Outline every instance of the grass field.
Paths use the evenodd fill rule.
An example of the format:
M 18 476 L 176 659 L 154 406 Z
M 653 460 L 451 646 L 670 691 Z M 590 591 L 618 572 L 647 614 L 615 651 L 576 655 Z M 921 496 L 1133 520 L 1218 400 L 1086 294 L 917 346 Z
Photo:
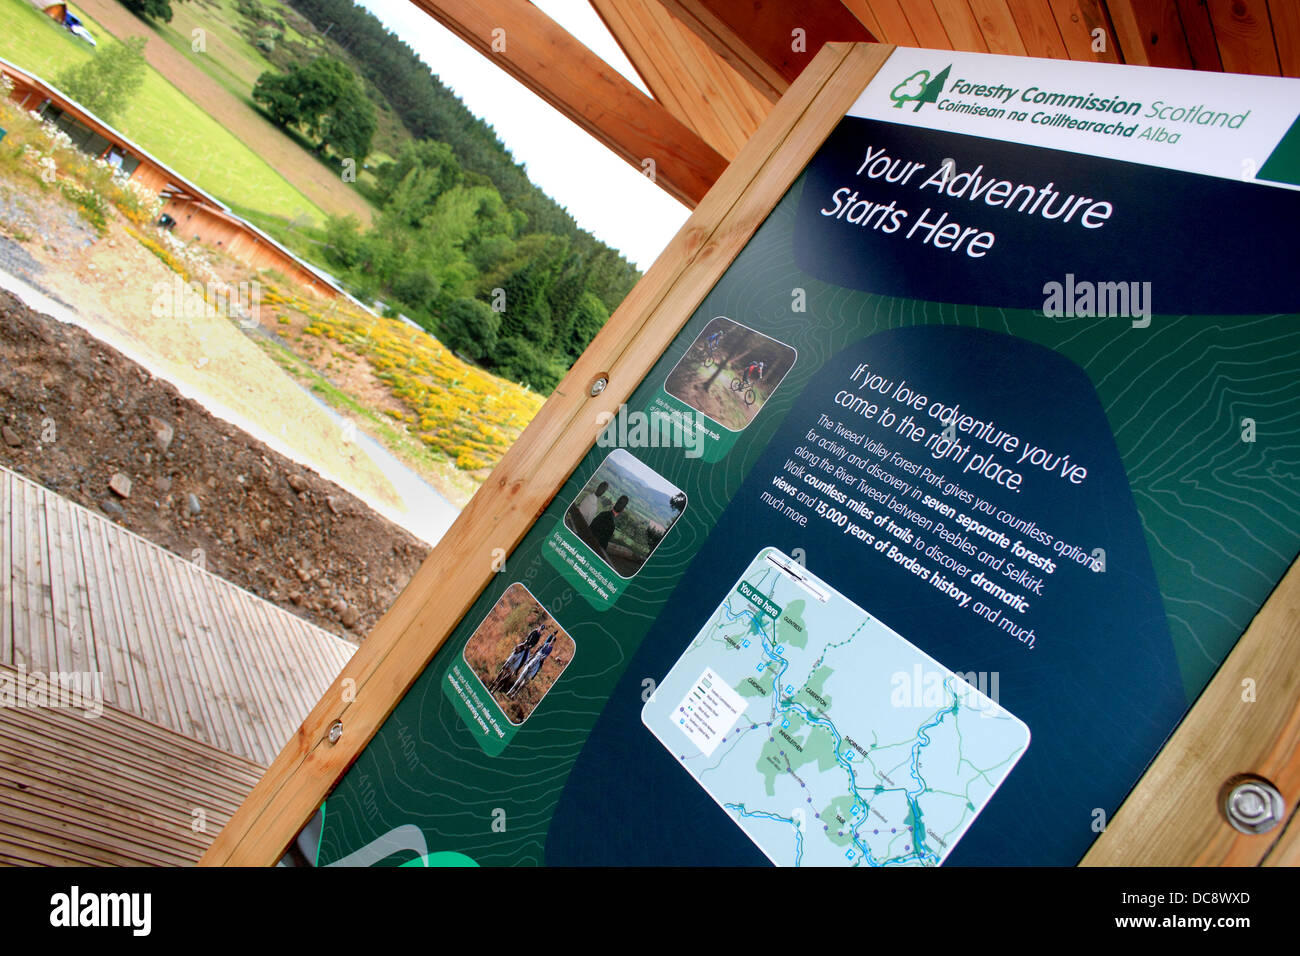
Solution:
M 140 92 L 124 112 L 119 128 L 148 151 L 219 197 L 236 199 L 243 205 L 288 218 L 303 214 L 320 223 L 326 217 L 322 209 L 302 194 L 253 150 L 151 68 Z M 0 56 L 50 81 L 63 69 L 90 59 L 91 48 L 22 0 L 0 0 L 0 18 L 5 24 L 0 33 Z M 80 8 L 77 12 L 102 47 L 113 39 L 111 33 Z
M 187 55 L 192 52 L 192 39 L 196 29 L 204 29 L 207 56 L 198 61 L 204 70 L 233 94 L 246 99 L 261 72 L 276 69 L 236 28 L 239 18 L 227 5 L 215 0 L 192 0 L 173 5 L 173 20 L 166 24 L 150 23 L 151 27 L 157 36 L 178 51 Z
M 252 91 L 259 76 L 266 71 L 278 72 L 279 68 L 266 54 L 249 40 L 242 29 L 249 23 L 235 7 L 235 0 L 189 0 L 173 5 L 173 19 L 168 23 L 148 23 L 155 36 L 200 69 L 232 96 L 254 111 L 258 109 L 252 98 Z M 276 0 L 259 0 L 263 9 L 281 18 L 285 25 L 283 38 L 277 43 L 277 51 L 283 51 L 288 42 L 298 50 L 350 60 L 346 53 L 320 36 L 291 7 Z M 377 126 L 372 152 L 365 162 L 373 168 L 392 158 L 383 151 L 399 152 L 402 144 L 412 138 L 382 97 L 375 101 Z M 206 55 L 194 55 L 192 47 L 195 30 L 202 30 Z M 331 177 L 336 171 L 313 152 L 309 143 L 302 153 L 313 161 L 328 168 Z M 374 186 L 375 176 L 364 169 L 359 171 L 361 180 Z M 91 6 L 117 0 L 81 0 Z M 293 28 L 294 22 L 305 27 L 307 34 Z M 294 180 L 293 169 L 285 173 Z M 327 211 L 340 212 L 325 204 Z
M 171 34 L 189 51 L 194 28 L 206 30 L 207 52 L 233 80 L 233 88 L 248 93 L 262 72 L 277 69 L 260 49 L 248 40 L 240 29 L 244 19 L 235 7 L 234 0 L 191 0 L 173 5 L 173 18 L 169 23 L 152 25 L 159 35 Z M 286 20 L 284 40 L 308 47 L 314 51 L 325 52 L 326 43 L 315 34 L 305 35 L 295 30 L 289 21 L 299 16 L 289 7 L 271 0 L 262 0 L 262 7 Z

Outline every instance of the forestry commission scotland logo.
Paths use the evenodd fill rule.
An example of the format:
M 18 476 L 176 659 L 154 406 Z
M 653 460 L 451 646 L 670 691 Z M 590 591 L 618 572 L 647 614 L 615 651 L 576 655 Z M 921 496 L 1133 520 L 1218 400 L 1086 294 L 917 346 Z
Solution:
M 918 111 L 923 104 L 936 102 L 948 77 L 951 68 L 951 64 L 932 78 L 929 70 L 918 70 L 898 85 L 891 91 L 890 96 L 895 108 L 901 108 L 906 102 L 915 102 L 914 112 Z

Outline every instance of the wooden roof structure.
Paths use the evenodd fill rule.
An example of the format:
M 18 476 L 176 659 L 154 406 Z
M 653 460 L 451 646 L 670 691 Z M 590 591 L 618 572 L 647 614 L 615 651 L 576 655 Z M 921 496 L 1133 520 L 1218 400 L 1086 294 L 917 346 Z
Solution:
M 411 0 L 639 170 L 653 171 L 655 182 L 692 209 L 826 41 L 869 41 L 926 48 L 1270 75 L 1300 76 L 1300 5 L 1293 0 L 798 0 L 589 0 L 652 94 L 647 96 L 527 0 Z

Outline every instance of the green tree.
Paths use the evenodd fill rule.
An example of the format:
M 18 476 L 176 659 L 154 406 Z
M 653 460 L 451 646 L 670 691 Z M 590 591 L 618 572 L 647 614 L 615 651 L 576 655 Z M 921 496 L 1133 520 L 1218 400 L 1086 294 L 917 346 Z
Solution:
M 477 361 L 487 358 L 496 349 L 499 326 L 499 316 L 486 303 L 470 298 L 460 298 L 453 302 L 445 311 L 438 325 L 438 337 L 449 347 Z
M 336 153 L 361 161 L 369 152 L 376 125 L 375 111 L 347 65 L 332 57 L 318 57 L 305 64 L 294 64 L 285 75 L 267 71 L 260 75 L 252 91 L 253 100 L 260 104 L 277 124 L 285 127 L 298 126 L 318 143 L 318 152 L 333 146 Z
M 292 89 L 299 104 L 299 121 L 313 137 L 319 136 L 327 115 L 355 82 L 354 76 L 344 63 L 331 57 L 323 56 L 312 59 L 306 65 L 296 64 L 291 69 Z
M 252 93 L 253 98 L 270 116 L 277 125 L 287 127 L 297 122 L 299 113 L 298 100 L 293 91 L 293 82 L 290 75 L 279 74 L 272 71 L 264 71 L 256 80 Z
M 591 292 L 584 292 L 580 297 L 569 324 L 568 337 L 567 341 L 558 343 L 572 360 L 577 358 L 609 319 L 609 314 L 600 298 Z
M 566 365 L 550 356 L 527 340 L 517 336 L 507 336 L 500 340 L 493 357 L 496 370 L 502 375 L 527 384 L 540 391 L 548 393 L 557 385 L 567 370 Z
M 350 214 L 344 217 L 328 216 L 325 227 L 325 256 L 332 266 L 346 270 L 352 269 L 358 265 L 364 253 L 364 241 L 360 233 L 360 223 L 356 216 Z
M 393 278 L 390 284 L 393 297 L 403 304 L 423 313 L 430 313 L 437 305 L 441 289 L 438 279 L 417 264 L 400 270 Z
M 319 125 L 320 147 L 322 151 L 327 147 L 332 149 L 336 155 L 355 159 L 359 163 L 370 151 L 377 124 L 374 107 L 366 97 L 357 83 L 353 82 L 326 112 Z
M 463 173 L 449 145 L 427 141 L 407 143 L 395 161 L 383 164 L 377 172 L 378 194 L 381 206 L 397 214 L 407 226 L 417 226 L 443 193 L 463 181 Z
M 173 16 L 170 0 L 121 0 L 122 4 L 140 18 L 158 20 L 169 23 Z
M 121 43 L 110 44 L 93 54 L 90 60 L 61 72 L 55 78 L 55 85 L 106 122 L 115 123 L 144 82 L 147 66 L 143 53 L 147 40 L 143 37 L 132 37 Z

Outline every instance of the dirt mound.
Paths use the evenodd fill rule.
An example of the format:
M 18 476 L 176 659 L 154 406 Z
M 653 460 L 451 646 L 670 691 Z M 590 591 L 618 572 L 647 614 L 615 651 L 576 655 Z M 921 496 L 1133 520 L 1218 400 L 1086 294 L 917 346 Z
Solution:
M 339 487 L 282 456 L 178 394 L 174 388 L 79 329 L 34 312 L 0 288 L 0 463 L 83 505 L 102 512 L 125 527 L 186 559 L 201 561 L 208 570 L 332 632 L 355 639 L 367 633 L 422 563 L 428 547 Z

